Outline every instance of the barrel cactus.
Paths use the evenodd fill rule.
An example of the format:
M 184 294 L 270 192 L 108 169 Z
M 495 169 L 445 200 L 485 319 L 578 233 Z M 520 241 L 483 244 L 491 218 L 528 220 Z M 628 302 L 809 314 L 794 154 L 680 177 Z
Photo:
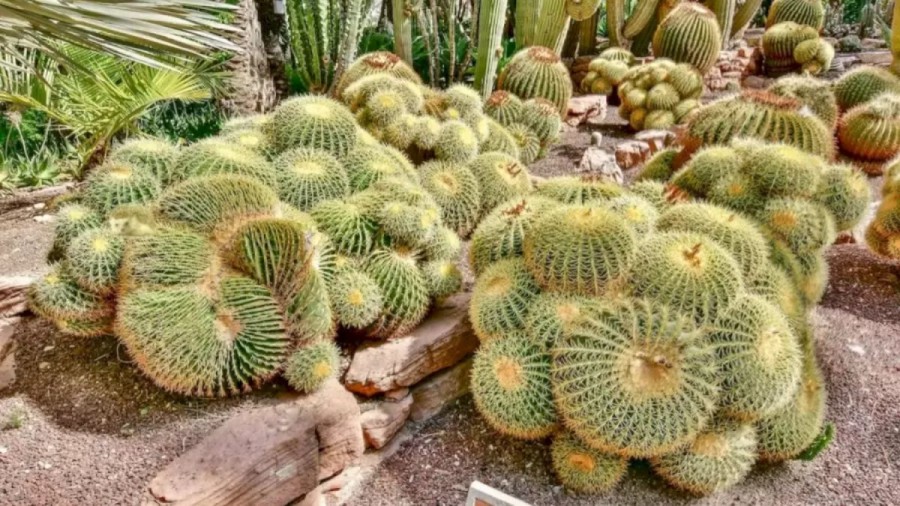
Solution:
M 788 21 L 784 21 L 768 28 L 763 35 L 762 45 L 767 75 L 778 76 L 798 70 L 806 62 L 815 60 L 822 62 L 817 70 L 827 69 L 817 50 L 827 51 L 816 44 L 819 38 L 818 29 Z M 827 60 L 828 66 L 833 56 L 833 48 L 831 48 L 831 56 Z M 798 55 L 804 57 L 802 62 L 797 59 Z
M 703 78 L 692 65 L 687 63 L 676 64 L 670 60 L 661 58 L 650 63 L 632 68 L 626 74 L 617 91 L 622 104 L 619 109 L 619 114 L 626 119 L 634 130 L 653 129 L 666 129 L 687 120 L 700 105 L 699 98 L 703 90 Z
M 882 200 L 876 212 L 874 219 L 867 229 L 866 234 L 866 241 L 872 251 L 888 258 L 900 259 L 900 164 L 894 163 L 886 170 L 884 185 L 882 191 Z
M 840 77 L 834 84 L 834 90 L 838 105 L 842 111 L 846 111 L 856 106 L 869 101 L 882 94 L 888 92 L 900 94 L 900 78 L 883 68 L 872 66 L 861 66 L 853 69 Z
M 895 157 L 900 151 L 900 94 L 886 93 L 875 97 L 872 101 L 853 107 L 843 115 L 838 126 L 837 133 L 840 149 L 851 157 L 862 161 L 864 167 L 871 167 L 870 171 L 879 172 L 879 165 Z
M 716 62 L 722 42 L 722 34 L 714 13 L 699 3 L 687 2 L 678 5 L 661 21 L 656 30 L 653 40 L 653 52 L 658 57 L 667 58 L 679 63 L 685 63 L 689 64 L 705 75 Z
M 830 83 L 826 81 L 809 76 L 787 75 L 776 80 L 767 90 L 776 95 L 795 99 L 811 110 L 832 130 L 836 127 L 839 111 L 837 99 Z
M 568 71 L 554 51 L 544 47 L 534 46 L 523 49 L 514 55 L 501 72 L 498 78 L 497 88 L 510 92 L 523 99 L 538 98 L 543 98 L 553 103 L 561 116 L 565 116 L 568 108 L 568 102 L 572 95 L 572 83 Z
M 587 73 L 580 83 L 582 92 L 606 95 L 613 95 L 624 77 L 629 67 L 633 65 L 635 60 L 631 52 L 626 49 L 613 47 L 606 49 L 596 58 L 590 62 Z
M 818 31 L 822 29 L 825 23 L 825 7 L 822 0 L 774 0 L 769 8 L 766 23 L 767 28 L 783 22 L 792 22 L 810 27 Z

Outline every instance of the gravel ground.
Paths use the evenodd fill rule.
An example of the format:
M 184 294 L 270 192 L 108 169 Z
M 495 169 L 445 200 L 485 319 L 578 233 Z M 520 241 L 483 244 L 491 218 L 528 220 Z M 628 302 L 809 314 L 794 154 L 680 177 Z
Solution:
M 523 442 L 499 436 L 482 421 L 469 397 L 427 424 L 388 461 L 350 504 L 356 506 L 461 505 L 470 481 L 479 480 L 536 505 L 654 504 L 783 504 L 797 505 L 900 504 L 900 465 L 896 457 L 900 451 L 900 298 L 897 281 L 900 266 L 874 258 L 860 246 L 848 245 L 831 248 L 832 282 L 816 317 L 818 354 L 829 385 L 829 419 L 835 423 L 838 435 L 830 448 L 812 463 L 792 462 L 776 466 L 758 466 L 744 483 L 716 496 L 697 500 L 672 490 L 650 473 L 645 463 L 635 463 L 623 483 L 608 495 L 578 497 L 565 492 L 551 473 L 548 444 Z
M 54 227 L 53 223 L 45 220 L 37 221 L 33 217 L 44 215 L 44 211 L 36 210 L 30 206 L 26 208 L 6 213 L 0 214 L 0 271 L 0 276 L 14 276 L 25 275 L 36 276 L 46 272 L 46 253 L 51 248 Z

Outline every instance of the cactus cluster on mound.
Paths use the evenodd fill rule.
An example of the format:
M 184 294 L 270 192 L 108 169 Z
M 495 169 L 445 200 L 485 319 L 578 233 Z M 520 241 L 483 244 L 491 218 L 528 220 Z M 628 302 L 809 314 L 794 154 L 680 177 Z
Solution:
M 618 86 L 622 81 L 629 68 L 634 65 L 635 59 L 631 52 L 623 48 L 613 47 L 605 50 L 596 58 L 589 63 L 588 72 L 580 84 L 582 92 L 609 96 L 615 93 Z
M 685 147 L 682 156 L 692 153 L 703 146 L 730 143 L 733 138 L 753 138 L 768 142 L 789 144 L 827 159 L 833 159 L 835 152 L 833 131 L 800 100 L 767 91 L 744 90 L 741 94 L 724 98 L 700 108 L 691 118 L 688 124 L 683 143 Z
M 837 126 L 837 137 L 841 151 L 857 161 L 868 172 L 874 175 L 881 174 L 883 164 L 900 153 L 900 95 L 888 92 L 875 97 L 870 101 L 853 107 L 842 116 Z
M 332 340 L 340 327 L 376 340 L 402 335 L 422 321 L 433 302 L 461 289 L 459 228 L 475 226 L 471 213 L 480 213 L 482 202 L 471 186 L 479 182 L 473 174 L 454 182 L 458 167 L 437 162 L 434 168 L 417 171 L 401 152 L 367 138 L 346 106 L 324 97 L 304 96 L 285 101 L 266 119 L 232 123 L 224 137 L 206 140 L 178 149 L 149 141 L 127 142 L 116 148 L 107 163 L 96 169 L 81 192 L 58 211 L 52 272 L 31 286 L 31 308 L 67 333 L 84 336 L 116 334 L 142 372 L 161 387 L 184 395 L 215 396 L 246 392 L 282 372 L 293 388 L 308 392 L 338 373 L 339 353 Z M 256 132 L 270 147 L 264 153 L 228 140 L 231 136 Z M 454 190 L 466 190 L 455 202 Z
M 770 214 L 757 218 L 723 205 L 682 198 L 682 202 L 645 199 L 656 190 L 632 191 L 612 183 L 564 178 L 540 184 L 536 195 L 514 199 L 498 207 L 473 233 L 471 259 L 478 275 L 470 306 L 470 320 L 482 344 L 474 359 L 471 388 L 477 408 L 491 427 L 508 436 L 529 440 L 552 437 L 552 466 L 563 485 L 578 492 L 595 493 L 609 490 L 621 480 L 631 459 L 648 459 L 654 471 L 674 486 L 700 495 L 716 492 L 740 482 L 759 458 L 776 461 L 796 458 L 815 442 L 823 431 L 825 394 L 813 349 L 808 313 L 815 301 L 803 299 L 801 285 L 791 269 L 809 262 L 773 245 L 778 239 L 764 219 L 792 207 L 781 193 L 803 186 L 804 198 L 792 195 L 834 228 L 832 210 L 849 214 L 851 194 L 833 195 L 833 187 L 819 189 L 828 169 L 822 161 L 791 148 L 753 144 L 719 159 L 753 161 L 748 150 L 777 151 L 768 161 L 782 161 L 804 174 L 794 180 L 760 162 L 759 205 Z M 721 178 L 723 174 L 713 166 L 708 177 Z M 778 230 L 791 238 L 795 230 Z
M 341 98 L 348 106 L 368 135 L 397 149 L 417 164 L 434 160 L 465 165 L 471 162 L 481 153 L 502 152 L 527 164 L 533 162 L 557 137 L 561 122 L 556 105 L 539 97 L 523 101 L 512 93 L 497 91 L 484 105 L 477 91 L 464 85 L 455 85 L 443 91 L 428 88 L 415 81 L 404 79 L 388 73 L 371 72 L 344 87 Z
M 721 49 L 723 36 L 715 13 L 699 3 L 686 2 L 677 5 L 660 23 L 655 32 L 653 39 L 653 53 L 658 58 L 667 58 L 679 63 L 686 63 L 691 65 L 704 76 L 714 65 Z
M 896 259 L 900 259 L 900 161 L 894 161 L 885 172 L 882 190 L 882 199 L 874 218 L 866 232 L 866 240 L 871 250 L 885 257 Z
M 618 94 L 621 101 L 619 113 L 622 118 L 628 120 L 630 125 L 634 130 L 653 129 L 665 129 L 687 120 L 694 111 L 700 107 L 700 97 L 703 91 L 703 78 L 692 65 L 684 63 L 677 64 L 667 59 L 657 59 L 652 62 L 631 68 L 626 74 L 618 88 Z
M 540 46 L 531 46 L 518 51 L 509 61 L 498 76 L 497 89 L 512 93 L 524 100 L 536 98 L 542 98 L 554 104 L 559 115 L 564 117 L 567 113 L 569 100 L 572 95 L 572 83 L 568 70 L 554 50 Z
M 762 39 L 762 44 L 766 73 L 771 76 L 778 76 L 796 71 L 800 71 L 814 75 L 822 73 L 829 69 L 835 54 L 834 48 L 830 43 L 819 37 L 819 29 L 789 21 L 784 21 L 770 26 L 765 32 Z

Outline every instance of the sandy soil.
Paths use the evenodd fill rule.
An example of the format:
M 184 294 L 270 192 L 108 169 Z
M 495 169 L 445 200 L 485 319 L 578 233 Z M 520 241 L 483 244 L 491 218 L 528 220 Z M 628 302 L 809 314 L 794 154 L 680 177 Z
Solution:
M 536 505 L 655 504 L 786 504 L 795 505 L 900 504 L 900 464 L 895 456 L 900 452 L 900 296 L 897 279 L 899 265 L 881 261 L 857 245 L 834 246 L 828 258 L 832 263 L 832 280 L 827 294 L 816 315 L 817 349 L 828 382 L 829 400 L 828 418 L 837 426 L 837 437 L 831 447 L 814 462 L 757 467 L 744 483 L 716 496 L 697 500 L 668 488 L 650 472 L 645 463 L 635 463 L 623 483 L 608 495 L 575 497 L 561 488 L 551 471 L 548 444 L 517 441 L 498 435 L 482 421 L 469 397 L 430 422 L 392 458 L 349 504 L 357 506 L 448 505 L 462 504 L 470 481 L 479 480 Z
M 46 272 L 46 254 L 52 243 L 54 223 L 46 220 L 36 221 L 35 217 L 44 215 L 45 211 L 27 207 L 14 211 L 0 214 L 0 276 L 15 276 L 22 275 L 35 276 Z

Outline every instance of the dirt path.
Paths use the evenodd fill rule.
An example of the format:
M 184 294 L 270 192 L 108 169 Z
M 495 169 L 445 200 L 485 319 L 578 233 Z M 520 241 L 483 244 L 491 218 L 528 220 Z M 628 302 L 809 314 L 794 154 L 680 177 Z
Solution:
M 607 495 L 578 497 L 565 492 L 551 472 L 548 444 L 528 443 L 502 437 L 489 428 L 478 415 L 469 397 L 428 424 L 382 467 L 378 473 L 349 504 L 356 506 L 461 505 L 470 482 L 476 479 L 538 505 L 655 504 L 783 504 L 797 505 L 900 504 L 900 461 L 896 460 L 900 450 L 900 299 L 899 266 L 877 259 L 857 245 L 833 247 L 830 256 L 832 279 L 829 291 L 816 313 L 817 349 L 828 383 L 829 399 L 828 418 L 836 424 L 838 434 L 832 446 L 814 462 L 758 467 L 745 482 L 724 493 L 697 501 L 669 488 L 651 474 L 645 462 L 634 464 L 623 484 Z

